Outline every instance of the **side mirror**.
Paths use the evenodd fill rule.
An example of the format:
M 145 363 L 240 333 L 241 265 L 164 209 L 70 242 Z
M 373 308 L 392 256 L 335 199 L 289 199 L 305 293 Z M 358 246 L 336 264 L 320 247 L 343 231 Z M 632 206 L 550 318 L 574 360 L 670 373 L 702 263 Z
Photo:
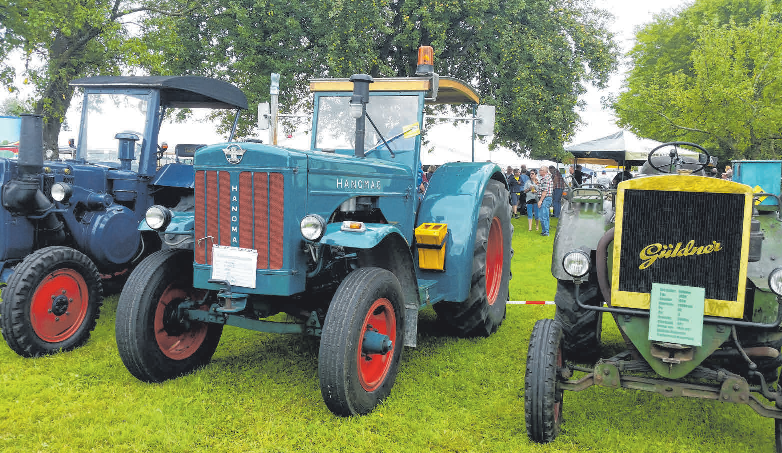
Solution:
M 270 106 L 268 102 L 258 103 L 258 130 L 268 130 L 270 127 L 270 118 L 271 120 Z
M 495 106 L 483 105 L 479 105 L 477 109 L 477 117 L 475 125 L 475 134 L 482 136 L 494 135 L 495 117 Z

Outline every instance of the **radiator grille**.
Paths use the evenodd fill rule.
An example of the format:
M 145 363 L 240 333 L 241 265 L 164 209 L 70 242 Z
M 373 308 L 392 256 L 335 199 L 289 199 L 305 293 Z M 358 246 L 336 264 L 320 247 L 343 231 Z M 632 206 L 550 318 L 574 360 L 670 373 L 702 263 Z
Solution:
M 741 194 L 639 190 L 627 189 L 624 196 L 618 290 L 641 293 L 651 293 L 652 282 L 705 288 L 707 299 L 736 300 L 739 286 L 740 263 L 745 196 Z M 644 269 L 640 269 L 651 255 L 659 255 Z M 642 258 L 642 252 L 646 249 L 647 259 Z M 715 242 L 719 244 L 719 250 L 715 250 Z
M 257 269 L 281 269 L 283 265 L 284 217 L 284 176 L 280 173 L 250 172 L 205 171 L 201 170 L 196 172 L 195 190 L 196 197 L 195 218 L 195 232 L 196 238 L 195 261 L 199 264 L 212 264 L 212 245 L 236 246 L 258 250 Z

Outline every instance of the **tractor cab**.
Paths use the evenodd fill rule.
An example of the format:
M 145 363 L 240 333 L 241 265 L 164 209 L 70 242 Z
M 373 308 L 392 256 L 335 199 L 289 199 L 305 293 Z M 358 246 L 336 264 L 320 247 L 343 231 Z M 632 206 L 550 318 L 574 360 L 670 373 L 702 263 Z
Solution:
M 144 177 L 154 175 L 157 170 L 157 162 L 163 155 L 167 147 L 157 142 L 164 114 L 171 109 L 213 108 L 218 109 L 235 109 L 239 111 L 247 108 L 246 96 L 239 89 L 228 83 L 212 79 L 191 76 L 183 77 L 155 76 L 144 77 L 100 76 L 74 80 L 70 85 L 84 88 L 81 123 L 77 146 L 73 160 L 137 172 Z

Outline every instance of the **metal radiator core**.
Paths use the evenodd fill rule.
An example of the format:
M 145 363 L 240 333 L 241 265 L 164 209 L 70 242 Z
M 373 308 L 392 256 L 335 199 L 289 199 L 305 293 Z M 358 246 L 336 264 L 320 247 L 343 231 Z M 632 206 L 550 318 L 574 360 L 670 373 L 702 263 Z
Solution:
M 212 265 L 212 245 L 235 246 L 258 250 L 257 269 L 281 269 L 283 265 L 284 217 L 284 177 L 281 173 L 251 172 L 203 171 L 196 171 L 195 192 L 196 196 L 195 225 L 196 248 L 195 253 L 195 263 Z
M 618 290 L 639 293 L 650 293 L 652 282 L 706 288 L 706 299 L 736 300 L 738 293 L 745 195 L 741 194 L 642 190 L 627 189 L 624 198 Z

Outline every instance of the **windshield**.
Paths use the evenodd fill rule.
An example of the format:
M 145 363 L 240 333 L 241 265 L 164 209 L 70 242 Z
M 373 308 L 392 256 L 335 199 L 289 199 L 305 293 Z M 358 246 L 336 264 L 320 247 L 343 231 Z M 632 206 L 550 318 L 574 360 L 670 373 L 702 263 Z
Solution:
M 140 138 L 136 143 L 136 159 L 132 164 L 136 170 L 141 148 L 146 132 L 145 127 L 150 96 L 146 94 L 108 93 L 88 93 L 84 104 L 85 112 L 83 116 L 81 139 L 79 146 L 80 156 L 92 163 L 118 163 L 118 140 L 114 138 L 117 133 L 126 132 L 135 134 Z
M 367 113 L 389 145 L 393 151 L 415 150 L 416 134 L 408 134 L 410 138 L 405 138 L 403 134 L 404 130 L 412 128 L 418 129 L 419 99 L 417 95 L 372 95 L 367 106 Z M 317 131 L 315 148 L 320 149 L 353 149 L 355 141 L 355 119 L 350 116 L 349 107 L 350 96 L 320 96 L 318 104 Z M 365 128 L 365 150 L 369 150 L 379 145 L 378 150 L 386 147 L 368 119 Z

